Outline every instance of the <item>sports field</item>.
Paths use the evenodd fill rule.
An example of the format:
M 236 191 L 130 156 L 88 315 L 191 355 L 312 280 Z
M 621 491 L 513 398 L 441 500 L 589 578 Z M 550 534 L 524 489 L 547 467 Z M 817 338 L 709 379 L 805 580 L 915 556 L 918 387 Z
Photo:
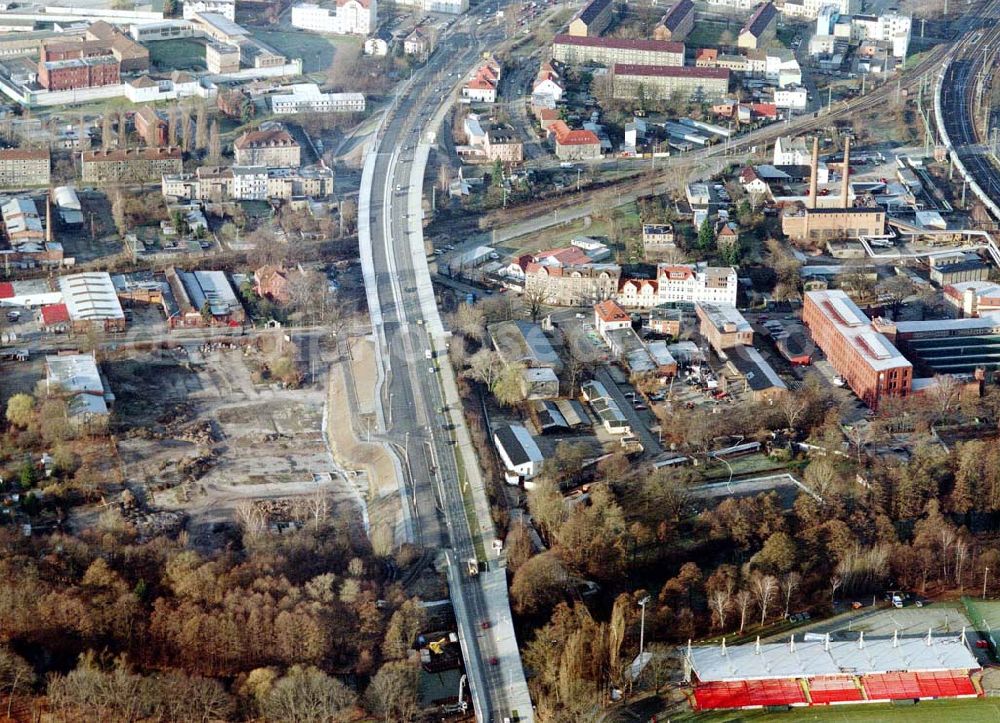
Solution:
M 693 713 L 670 718 L 675 721 L 696 721 L 700 723 L 798 723 L 809 721 L 836 723 L 920 723 L 924 721 L 936 723 L 947 721 L 954 723 L 993 723 L 1000 720 L 1000 700 L 990 699 L 964 699 L 958 700 L 924 701 L 914 705 L 866 704 L 797 708 L 781 713 L 770 713 L 762 711 L 742 711 L 703 713 Z

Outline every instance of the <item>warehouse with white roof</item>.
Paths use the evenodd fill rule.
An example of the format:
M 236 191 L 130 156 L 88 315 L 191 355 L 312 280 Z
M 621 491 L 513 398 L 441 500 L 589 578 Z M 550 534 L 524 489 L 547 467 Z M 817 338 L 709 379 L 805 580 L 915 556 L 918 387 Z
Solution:
M 59 277 L 58 286 L 67 309 L 73 330 L 79 332 L 85 332 L 91 329 L 119 332 L 125 330 L 125 316 L 109 273 L 105 272 L 89 272 Z

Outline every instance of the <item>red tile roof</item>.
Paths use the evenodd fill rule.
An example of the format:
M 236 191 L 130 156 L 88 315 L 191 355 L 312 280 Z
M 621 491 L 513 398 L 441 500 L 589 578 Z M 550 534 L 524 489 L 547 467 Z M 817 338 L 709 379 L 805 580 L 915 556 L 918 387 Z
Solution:
M 631 317 L 613 300 L 609 299 L 595 304 L 594 309 L 597 316 L 605 323 L 622 322 L 631 322 Z
M 555 108 L 541 108 L 537 113 L 539 120 L 545 121 L 549 120 L 556 121 L 560 118 L 560 111 Z
M 478 77 L 469 81 L 465 86 L 470 89 L 487 90 L 495 90 L 494 84 L 488 80 L 483 78 Z
M 0 282 L 0 298 L 12 298 L 16 295 L 12 283 L 8 282 Z
M 54 304 L 41 307 L 42 318 L 44 326 L 50 326 L 61 323 L 68 323 L 70 320 L 68 309 L 66 304 Z
M 563 120 L 556 120 L 548 127 L 548 132 L 558 138 L 567 134 L 571 131 L 568 126 Z
M 694 277 L 694 270 L 689 266 L 678 265 L 674 266 L 667 265 L 659 268 L 659 276 L 661 279 L 665 277 L 669 280 L 675 280 L 688 279 Z
M 729 70 L 722 68 L 698 67 L 683 66 L 679 67 L 673 66 L 657 66 L 626 64 L 614 64 L 613 69 L 613 75 L 663 77 L 690 77 L 712 79 L 729 79 Z
M 588 130 L 573 130 L 556 138 L 557 143 L 564 146 L 569 145 L 599 145 L 600 141 L 596 134 Z
M 0 149 L 0 160 L 47 160 L 51 157 L 48 150 L 36 150 L 20 148 L 12 148 L 10 149 Z
M 752 112 L 763 117 L 773 118 L 777 117 L 777 107 L 775 104 L 765 103 L 753 103 L 751 107 Z
M 631 39 L 607 37 L 585 37 L 566 35 L 557 35 L 553 40 L 553 45 L 571 45 L 583 47 L 594 47 L 654 51 L 683 54 L 685 50 L 684 44 L 677 42 L 642 39 Z

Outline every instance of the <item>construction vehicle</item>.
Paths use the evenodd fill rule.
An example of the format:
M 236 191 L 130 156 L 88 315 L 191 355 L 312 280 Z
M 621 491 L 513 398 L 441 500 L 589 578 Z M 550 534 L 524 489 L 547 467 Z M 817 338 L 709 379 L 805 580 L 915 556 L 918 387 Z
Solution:
M 437 641 L 432 641 L 428 643 L 428 647 L 433 653 L 437 655 L 442 655 L 444 646 L 450 642 L 449 638 L 446 636 Z

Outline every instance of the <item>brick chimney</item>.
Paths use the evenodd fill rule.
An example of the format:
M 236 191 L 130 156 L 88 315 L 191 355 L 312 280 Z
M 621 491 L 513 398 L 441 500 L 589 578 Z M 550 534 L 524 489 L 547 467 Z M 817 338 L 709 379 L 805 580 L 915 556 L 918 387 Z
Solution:
M 850 151 L 851 139 L 849 135 L 845 140 L 842 179 L 841 202 L 841 208 L 849 208 L 850 169 Z
M 815 209 L 817 204 L 818 186 L 818 167 L 819 153 L 818 136 L 813 138 L 813 144 L 809 193 L 809 197 L 807 200 L 807 207 L 811 209 Z

